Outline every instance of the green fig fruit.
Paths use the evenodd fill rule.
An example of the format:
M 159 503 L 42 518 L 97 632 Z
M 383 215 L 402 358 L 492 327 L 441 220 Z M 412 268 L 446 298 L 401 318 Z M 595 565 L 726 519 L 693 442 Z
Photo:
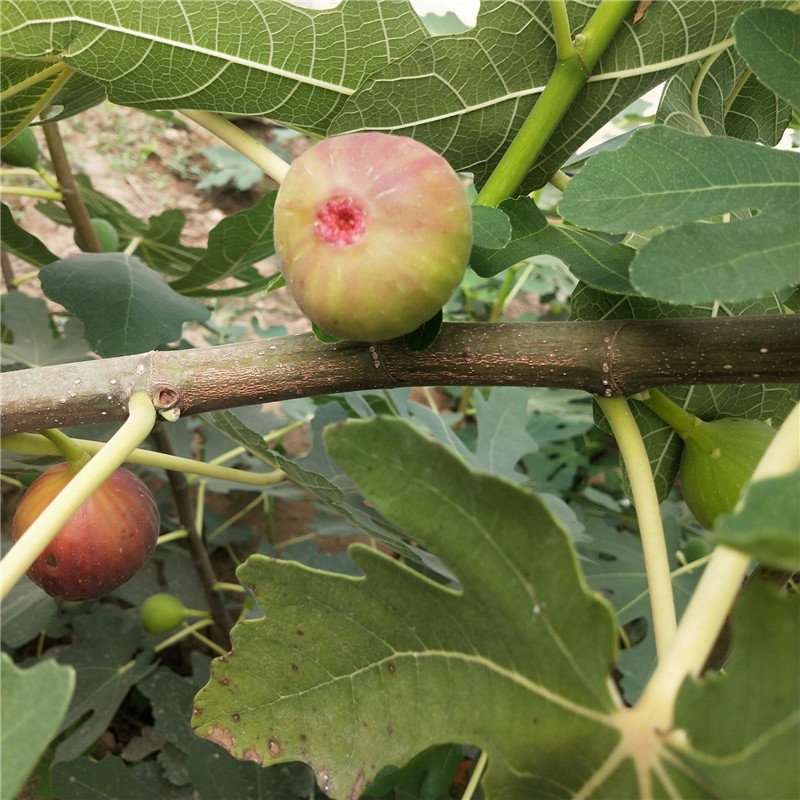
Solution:
M 92 218 L 90 221 L 104 252 L 112 252 L 116 251 L 119 245 L 119 235 L 115 227 L 107 220 L 103 218 Z M 73 237 L 76 244 L 81 250 L 85 250 L 84 244 L 77 230 L 75 230 Z
M 168 632 L 179 625 L 186 618 L 186 609 L 183 603 L 176 597 L 167 593 L 158 593 L 149 597 L 140 607 L 140 620 L 145 630 L 152 634 L 160 634 Z
M 682 549 L 684 557 L 687 563 L 693 562 L 705 557 L 711 553 L 713 548 L 709 542 L 702 538 L 692 538 L 686 543 Z
M 444 158 L 420 142 L 407 137 L 372 132 L 339 135 L 322 141 L 294 160 L 276 196 L 274 215 L 274 238 L 276 251 L 289 290 L 302 310 L 318 328 L 335 338 L 359 341 L 378 341 L 398 337 L 413 331 L 436 315 L 463 279 L 472 245 L 472 215 L 465 189 L 458 175 Z
M 12 166 L 33 168 L 37 165 L 39 153 L 38 141 L 30 127 L 26 127 L 0 150 L 0 160 Z
M 746 485 L 776 432 L 772 427 L 758 420 L 731 418 L 724 418 L 708 422 L 698 421 L 685 435 L 685 440 L 679 471 L 685 502 L 697 520 L 709 530 L 721 515 L 731 512 L 736 505 Z

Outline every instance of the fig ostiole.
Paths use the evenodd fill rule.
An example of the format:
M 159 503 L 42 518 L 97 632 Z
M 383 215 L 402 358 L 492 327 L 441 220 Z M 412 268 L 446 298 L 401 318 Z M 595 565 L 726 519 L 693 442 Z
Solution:
M 360 341 L 377 341 L 395 338 L 413 331 L 439 312 L 463 278 L 472 246 L 472 216 L 464 185 L 447 160 L 423 144 L 406 137 L 373 132 L 338 135 L 316 144 L 292 163 L 277 193 L 274 212 L 275 248 L 288 288 L 301 309 L 318 328 L 336 338 Z
M 160 515 L 154 498 L 147 486 L 133 473 L 120 467 L 85 500 L 27 571 L 28 577 L 50 595 L 64 600 L 77 601 L 94 599 L 109 593 L 132 578 L 151 557 L 156 547 L 160 526 Z M 75 473 L 74 467 L 65 461 L 50 468 L 31 484 L 19 504 L 12 522 L 12 537 L 16 543 L 47 506 L 69 482 Z

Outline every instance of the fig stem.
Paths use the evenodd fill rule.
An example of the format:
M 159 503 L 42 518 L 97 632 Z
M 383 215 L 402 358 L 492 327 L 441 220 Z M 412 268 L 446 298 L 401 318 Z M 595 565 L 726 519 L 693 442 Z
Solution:
M 566 4 L 565 0 L 548 0 L 552 22 L 554 35 L 556 46 L 556 53 L 558 61 L 563 61 L 573 56 L 575 52 L 575 48 L 572 40 Z
M 647 580 L 649 588 L 657 654 L 660 659 L 667 650 L 674 636 L 677 625 L 669 562 L 661 515 L 652 471 L 641 433 L 625 398 L 603 398 L 597 397 L 596 401 L 605 415 L 616 439 L 629 477 L 631 491 L 639 525 Z
M 180 109 L 180 113 L 202 126 L 250 160 L 276 182 L 281 184 L 290 166 L 274 153 L 220 115 L 210 112 L 196 110 Z
M 656 728 L 666 731 L 672 726 L 675 699 L 686 676 L 699 676 L 738 594 L 751 560 L 747 554 L 719 545 L 714 550 L 684 613 L 672 642 L 666 654 L 661 658 L 637 705 Z M 797 404 L 779 429 L 753 473 L 751 482 L 782 475 L 795 469 L 800 465 L 800 404 Z
M 701 420 L 682 408 L 659 391 L 654 389 L 650 389 L 636 398 L 640 400 L 674 430 L 684 441 L 697 425 L 701 425 Z
M 585 27 L 581 36 L 582 47 L 579 54 L 573 45 L 567 58 L 558 60 L 551 76 L 528 116 L 477 196 L 475 204 L 495 206 L 514 194 L 539 156 L 563 117 L 588 79 L 589 74 L 613 39 L 624 18 L 634 6 L 634 2 L 611 0 L 602 0 Z
M 229 467 L 224 467 L 211 462 L 204 462 L 137 448 L 125 458 L 126 462 L 187 473 L 254 486 L 265 486 L 277 484 L 286 478 L 285 473 L 279 469 L 266 473 L 256 473 Z M 29 433 L 19 433 L 0 438 L 4 450 L 31 455 L 56 455 L 64 453 L 52 441 L 48 441 L 44 435 Z M 101 442 L 76 438 L 71 441 L 89 455 L 99 452 L 105 445 Z
M 5 185 L 0 185 L 0 194 L 31 197 L 50 200 L 60 202 L 64 199 L 60 192 L 47 189 L 42 189 L 26 187 L 20 187 Z
M 56 496 L 14 545 L 0 563 L 0 598 L 4 598 L 78 508 L 121 464 L 132 450 L 138 446 L 149 434 L 155 421 L 155 410 L 146 391 L 139 391 L 132 395 L 129 402 L 129 417 L 95 456 L 88 461 L 85 465 Z
M 56 447 L 58 451 L 67 460 L 73 472 L 76 472 L 88 462 L 89 458 L 89 454 L 72 439 L 60 430 L 51 428 L 40 430 L 40 434 Z

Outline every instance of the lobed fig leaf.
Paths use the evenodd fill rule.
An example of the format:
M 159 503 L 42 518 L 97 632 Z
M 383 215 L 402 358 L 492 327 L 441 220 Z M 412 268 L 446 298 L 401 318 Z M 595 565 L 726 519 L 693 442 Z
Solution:
M 425 145 L 410 138 L 373 132 L 348 134 L 323 140 L 293 162 L 278 192 L 275 204 L 274 231 L 275 247 L 287 285 L 299 306 L 318 328 L 336 338 L 360 341 L 380 341 L 408 334 L 436 315 L 462 280 L 472 245 L 472 214 L 463 184 L 446 160 Z
M 124 468 L 118 468 L 77 510 L 28 570 L 29 578 L 51 596 L 70 601 L 95 599 L 110 592 L 133 577 L 150 558 L 155 550 L 160 526 L 160 515 L 152 493 L 138 477 Z M 51 467 L 30 486 L 19 504 L 12 523 L 12 538 L 16 542 L 71 479 L 74 473 L 69 464 L 65 462 Z

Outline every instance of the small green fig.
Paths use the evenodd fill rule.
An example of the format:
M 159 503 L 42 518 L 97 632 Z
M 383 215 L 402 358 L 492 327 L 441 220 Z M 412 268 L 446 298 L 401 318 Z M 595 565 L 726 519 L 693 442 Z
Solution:
M 38 141 L 30 127 L 26 127 L 0 150 L 0 160 L 12 166 L 33 168 L 37 165 L 39 153 Z
M 119 235 L 115 227 L 107 220 L 103 218 L 92 218 L 90 221 L 104 252 L 112 252 L 116 251 L 119 245 Z M 82 238 L 76 229 L 73 236 L 76 245 L 82 250 L 85 250 Z
M 160 515 L 152 493 L 138 477 L 124 468 L 119 468 L 88 497 L 39 556 L 27 572 L 29 578 L 51 596 L 71 601 L 89 600 L 107 594 L 133 577 L 150 558 L 155 550 L 160 526 Z M 31 484 L 19 503 L 12 522 L 12 537 L 15 542 L 21 538 L 46 507 L 69 482 L 75 473 L 74 467 L 65 461 L 50 468 Z
M 322 141 L 294 160 L 279 189 L 274 210 L 274 244 L 288 288 L 303 312 L 323 331 L 337 338 L 361 341 L 380 341 L 408 334 L 433 317 L 442 308 L 464 276 L 472 245 L 471 209 L 460 178 L 445 159 L 425 145 L 407 137 L 372 132 L 339 135 Z
M 149 597 L 140 607 L 140 619 L 145 630 L 152 634 L 161 634 L 171 630 L 176 627 L 185 619 L 187 611 L 183 603 L 176 596 L 166 593 L 158 593 Z
M 684 557 L 687 563 L 693 562 L 705 557 L 711 553 L 713 548 L 709 542 L 702 538 L 692 538 L 686 543 L 682 549 Z
M 718 517 L 733 510 L 755 469 L 775 434 L 776 430 L 759 420 L 724 418 L 708 422 L 698 421 L 684 436 L 684 446 L 679 471 L 685 502 L 696 518 L 705 527 L 710 529 Z

